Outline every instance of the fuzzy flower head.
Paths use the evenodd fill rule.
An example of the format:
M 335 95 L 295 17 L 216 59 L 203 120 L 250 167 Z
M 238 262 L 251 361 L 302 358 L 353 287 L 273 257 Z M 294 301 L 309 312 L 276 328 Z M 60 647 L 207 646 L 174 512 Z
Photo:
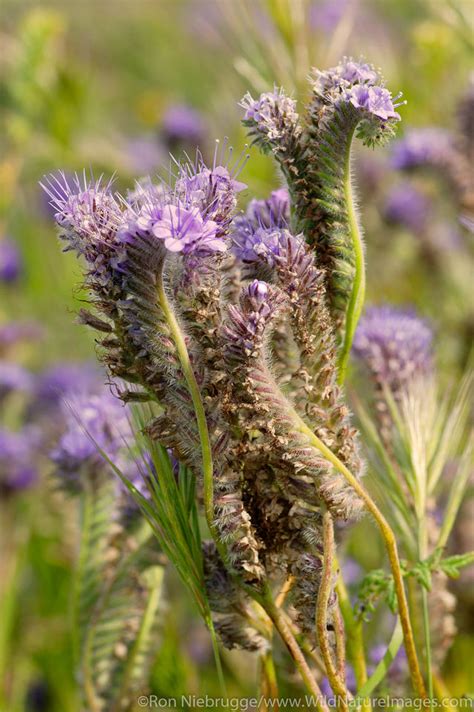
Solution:
M 242 262 L 247 264 L 258 263 L 263 263 L 271 267 L 273 267 L 277 258 L 281 255 L 282 250 L 292 237 L 290 232 L 284 228 L 271 227 L 267 228 L 261 227 L 254 229 L 251 223 L 245 219 L 237 223 L 235 231 L 233 235 L 233 252 Z M 302 244 L 304 239 L 300 236 L 292 239 Z
M 401 93 L 394 99 L 391 93 L 385 86 L 382 78 L 372 65 L 361 61 L 357 62 L 350 58 L 346 58 L 336 66 L 324 71 L 315 70 L 311 81 L 313 92 L 313 99 L 317 116 L 319 111 L 325 112 L 329 106 L 349 105 L 357 112 L 361 122 L 358 129 L 358 136 L 368 145 L 382 142 L 392 135 L 391 125 L 400 120 L 400 116 L 395 109 L 405 102 L 395 102 L 401 97 Z
M 201 164 L 191 170 L 189 164 L 182 167 L 181 175 L 176 184 L 176 194 L 186 205 L 198 208 L 204 216 L 215 221 L 223 227 L 227 226 L 237 202 L 237 194 L 246 188 L 245 184 L 239 181 L 232 175 L 227 166 L 217 165 L 210 169 Z
M 12 240 L 6 239 L 0 239 L 0 282 L 9 283 L 15 282 L 21 274 L 23 265 L 21 256 L 17 246 Z
M 429 374 L 432 368 L 432 332 L 428 325 L 411 310 L 398 309 L 390 306 L 370 307 L 360 322 L 354 339 L 353 350 L 355 357 L 364 364 L 378 385 L 386 385 L 396 394 L 408 386 L 411 381 Z
M 327 70 L 315 70 L 313 74 L 313 87 L 314 91 L 320 94 L 327 93 L 333 90 L 339 90 L 346 89 L 352 86 L 357 85 L 373 86 L 381 82 L 381 78 L 373 66 L 367 63 L 361 61 L 357 62 L 350 58 L 344 58 L 338 65 Z
M 199 152 L 194 162 L 177 163 L 178 175 L 173 186 L 164 182 L 158 187 L 151 183 L 139 185 L 129 205 L 124 225 L 120 231 L 120 240 L 125 243 L 133 242 L 135 237 L 155 238 L 157 242 L 170 252 L 201 257 L 223 252 L 228 248 L 226 238 L 237 200 L 237 194 L 247 186 L 237 180 L 240 166 L 220 165 L 217 160 L 218 156 L 216 151 L 213 167 L 209 168 L 205 165 Z
M 272 192 L 269 198 L 265 200 L 253 200 L 248 204 L 245 214 L 237 216 L 234 220 L 232 235 L 232 250 L 238 259 L 245 263 L 265 262 L 270 266 L 274 266 L 274 259 L 280 252 L 281 245 L 285 242 L 288 233 L 287 229 L 290 217 L 290 200 L 287 188 L 281 188 Z
M 255 99 L 248 92 L 241 101 L 240 106 L 245 110 L 243 124 L 249 128 L 249 133 L 263 149 L 269 150 L 273 147 L 282 146 L 289 143 L 292 137 L 300 134 L 299 117 L 296 108 L 296 101 L 287 96 L 283 90 L 275 88 L 272 92 L 262 93 L 259 98 Z
M 50 177 L 47 184 L 41 184 L 51 199 L 51 203 L 55 210 L 55 219 L 58 226 L 60 239 L 66 243 L 65 251 L 72 250 L 86 260 L 88 281 L 108 290 L 113 283 L 113 260 L 117 260 L 117 244 L 116 240 L 117 230 L 123 218 L 122 210 L 111 191 L 111 183 L 103 185 L 101 179 L 88 181 L 84 175 L 82 182 L 77 175 L 73 185 L 62 175 Z
M 64 232 L 64 237 L 70 244 L 70 248 L 87 257 L 89 242 L 107 241 L 116 230 L 121 218 L 121 211 L 111 192 L 111 182 L 103 184 L 102 178 L 95 180 L 88 180 L 84 174 L 82 181 L 77 174 L 73 182 L 67 181 L 62 173 L 58 176 L 51 176 L 43 188 L 50 197 L 52 205 L 55 209 L 55 219 L 58 225 Z

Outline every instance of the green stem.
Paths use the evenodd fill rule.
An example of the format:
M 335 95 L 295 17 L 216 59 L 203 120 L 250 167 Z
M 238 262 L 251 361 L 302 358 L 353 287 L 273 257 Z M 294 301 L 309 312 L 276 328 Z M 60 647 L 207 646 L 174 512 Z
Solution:
M 270 592 L 267 588 L 262 595 L 261 604 L 268 615 L 271 619 L 287 648 L 295 664 L 308 691 L 312 697 L 314 705 L 322 712 L 328 712 L 328 708 L 324 701 L 321 691 L 309 667 L 298 643 L 286 621 L 285 617 L 281 610 L 275 604 Z
M 340 573 L 336 585 L 336 589 L 340 610 L 344 621 L 344 625 L 347 638 L 348 654 L 353 667 L 358 689 L 364 685 L 367 680 L 367 671 L 363 638 L 362 623 L 356 620 L 353 611 L 349 595 Z
M 158 281 L 157 291 L 159 303 L 171 333 L 176 349 L 184 377 L 193 403 L 201 446 L 204 502 L 204 508 L 207 524 L 222 558 L 226 560 L 225 553 L 216 533 L 214 521 L 213 486 L 213 468 L 212 451 L 206 416 L 201 396 L 182 331 L 167 299 L 161 277 Z
M 225 681 L 222 666 L 220 651 L 219 650 L 217 638 L 214 626 L 211 615 L 206 620 L 206 624 L 209 630 L 211 638 L 213 652 L 219 684 L 222 693 L 225 698 L 227 695 Z
M 341 698 L 343 708 L 347 710 L 347 701 L 350 696 L 344 684 L 337 671 L 333 661 L 327 631 L 327 613 L 333 575 L 334 537 L 333 521 L 330 512 L 325 512 L 323 516 L 323 562 L 320 585 L 318 592 L 316 608 L 316 628 L 319 646 L 325 666 L 328 679 L 334 693 Z
M 272 650 L 270 649 L 261 654 L 259 658 L 260 668 L 259 674 L 260 678 L 260 688 L 259 693 L 262 700 L 262 705 L 258 708 L 258 712 L 264 712 L 270 709 L 278 711 L 279 709 L 278 701 L 279 693 L 275 667 Z M 272 705 L 269 707 L 266 702 L 269 697 L 273 700 Z
M 385 543 L 391 569 L 393 575 L 398 606 L 404 634 L 405 647 L 412 681 L 415 691 L 422 697 L 426 697 L 426 691 L 417 656 L 410 619 L 408 606 L 395 536 L 389 524 L 369 494 L 358 480 L 329 448 L 319 439 L 299 416 L 294 411 L 295 428 L 300 432 L 306 435 L 313 446 L 320 451 L 323 455 L 344 477 L 363 501 L 377 523 Z
M 351 178 L 351 150 L 353 131 L 348 140 L 344 176 L 344 194 L 347 210 L 349 230 L 352 241 L 354 257 L 354 277 L 351 294 L 346 313 L 344 339 L 339 358 L 339 384 L 344 382 L 353 339 L 363 306 L 365 297 L 366 279 L 363 240 L 355 206 Z

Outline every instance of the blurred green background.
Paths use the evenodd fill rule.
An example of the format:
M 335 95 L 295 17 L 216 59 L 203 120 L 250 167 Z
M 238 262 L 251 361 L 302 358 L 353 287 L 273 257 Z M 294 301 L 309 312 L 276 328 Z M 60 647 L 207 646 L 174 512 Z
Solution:
M 381 69 L 394 95 L 401 89 L 408 105 L 401 108 L 400 135 L 409 128 L 432 125 L 453 129 L 457 104 L 467 89 L 472 61 L 473 0 L 127 0 L 32 2 L 2 0 L 0 7 L 0 238 L 7 236 L 20 247 L 25 271 L 15 286 L 0 285 L 0 322 L 33 318 L 44 326 L 44 339 L 21 352 L 18 358 L 35 370 L 58 360 L 94 359 L 94 343 L 87 331 L 74 325 L 74 312 L 78 306 L 80 274 L 75 257 L 61 255 L 51 215 L 38 184 L 44 174 L 62 167 L 68 174 L 83 169 L 116 176 L 117 188 L 123 190 L 142 174 L 167 167 L 169 146 L 163 138 L 163 117 L 175 105 L 186 105 L 199 112 L 205 129 L 201 144 L 205 154 L 212 154 L 215 139 L 227 137 L 237 153 L 244 149 L 245 139 L 237 103 L 248 88 L 255 93 L 281 83 L 299 99 L 305 96 L 307 75 L 311 66 L 327 68 L 345 55 L 362 56 Z M 0 712 L 31 710 L 67 712 L 76 708 L 68 626 L 68 605 L 77 534 L 74 522 L 74 507 L 42 483 L 37 490 L 2 506 L 0 579 L 4 587 L 0 613 Z M 386 225 L 381 207 L 388 189 L 398 178 L 389 171 L 387 153 L 359 149 L 355 171 L 361 170 L 360 203 L 368 254 L 369 301 L 411 303 L 432 320 L 439 338 L 439 360 L 446 377 L 461 365 L 472 328 L 472 264 L 462 255 L 444 253 L 449 275 L 440 275 L 426 259 L 417 239 L 405 229 Z M 163 694 L 210 692 L 216 687 L 206 631 L 188 612 L 190 603 L 171 579 L 169 610 L 153 678 L 154 689 Z M 280 183 L 271 161 L 252 149 L 241 179 L 250 187 L 241 200 L 264 196 Z M 474 653 L 462 631 L 449 660 L 447 680 L 453 694 L 465 692 L 469 671 L 465 656 Z M 232 653 L 226 660 L 231 689 L 245 695 L 253 690 L 253 663 L 247 656 Z M 426 188 L 438 201 L 445 195 L 439 180 L 427 178 Z M 359 556 L 366 566 L 377 560 L 377 552 L 368 551 Z M 456 224 L 456 212 L 448 202 L 444 210 Z

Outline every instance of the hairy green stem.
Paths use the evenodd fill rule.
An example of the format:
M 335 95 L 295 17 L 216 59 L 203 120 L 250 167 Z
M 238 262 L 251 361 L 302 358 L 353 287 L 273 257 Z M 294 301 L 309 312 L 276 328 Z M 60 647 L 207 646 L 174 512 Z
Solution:
M 362 627 L 362 623 L 356 620 L 354 615 L 350 598 L 341 574 L 340 572 L 336 585 L 336 589 L 339 607 L 344 621 L 349 658 L 353 666 L 358 689 L 364 685 L 367 680 L 367 672 Z M 370 709 L 370 701 L 366 701 L 363 706 L 367 709 Z
M 334 693 L 341 698 L 343 709 L 347 709 L 347 701 L 350 696 L 333 662 L 328 636 L 328 624 L 327 613 L 333 575 L 334 549 L 334 534 L 332 514 L 325 512 L 323 516 L 323 565 L 316 606 L 316 628 L 319 646 L 325 666 L 328 679 Z
M 275 604 L 268 588 L 266 589 L 261 599 L 262 605 L 276 628 L 287 648 L 295 664 L 308 691 L 311 695 L 315 706 L 322 712 L 328 712 L 328 708 L 325 702 L 320 689 L 310 669 L 299 645 L 290 628 L 282 611 Z
M 307 435 L 309 442 L 321 452 L 324 456 L 344 477 L 363 501 L 375 520 L 384 540 L 393 576 L 400 617 L 403 629 L 405 646 L 412 681 L 415 691 L 422 697 L 426 697 L 426 691 L 418 660 L 412 629 L 408 606 L 395 536 L 389 524 L 369 494 L 357 479 L 337 456 L 321 441 L 295 412 L 295 426 L 298 431 Z
M 200 392 L 192 366 L 184 337 L 179 324 L 170 306 L 163 285 L 161 277 L 158 281 L 157 291 L 159 303 L 171 333 L 176 349 L 182 370 L 192 401 L 195 413 L 201 447 L 204 501 L 204 508 L 207 524 L 219 551 L 225 562 L 225 553 L 216 533 L 214 519 L 213 486 L 213 468 L 212 451 L 206 416 Z
M 354 335 L 364 303 L 366 283 L 364 251 L 362 235 L 355 206 L 351 176 L 351 147 L 354 130 L 348 140 L 344 176 L 344 195 L 347 208 L 348 224 L 354 252 L 354 277 L 350 299 L 347 307 L 344 332 L 344 338 L 339 357 L 339 372 L 338 379 L 340 384 L 344 382 Z

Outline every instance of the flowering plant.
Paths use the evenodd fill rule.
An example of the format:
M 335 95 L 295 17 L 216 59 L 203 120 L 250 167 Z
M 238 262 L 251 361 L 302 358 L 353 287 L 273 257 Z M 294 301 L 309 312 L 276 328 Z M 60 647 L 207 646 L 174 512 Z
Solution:
M 216 633 L 224 645 L 254 651 L 260 656 L 263 688 L 275 692 L 272 646 L 274 628 L 284 642 L 308 691 L 327 709 L 319 687 L 324 676 L 345 709 L 357 692 L 360 705 L 387 673 L 403 638 L 412 686 L 419 698 L 433 692 L 428 596 L 432 576 L 457 572 L 470 557 L 443 558 L 443 552 L 467 479 L 466 457 L 460 459 L 448 498 L 449 522 L 437 531 L 431 509 L 446 461 L 465 445 L 466 383 L 450 413 L 449 402 L 422 427 L 418 420 L 433 378 L 430 329 L 413 314 L 384 309 L 368 312 L 355 335 L 364 304 L 365 270 L 362 236 L 353 196 L 350 161 L 353 140 L 375 147 L 392 138 L 399 119 L 398 104 L 373 66 L 344 59 L 336 68 L 312 73 L 310 101 L 301 117 L 294 101 L 281 90 L 242 99 L 243 121 L 253 142 L 275 158 L 285 183 L 266 200 L 252 200 L 244 214 L 236 214 L 242 164 L 218 149 L 209 168 L 198 151 L 195 160 L 176 161 L 172 182 L 142 182 L 125 198 L 113 193 L 112 184 L 78 177 L 74 186 L 63 177 L 51 177 L 46 187 L 54 206 L 61 240 L 82 258 L 91 308 L 80 310 L 78 321 L 97 330 L 99 355 L 123 402 L 133 404 L 135 463 L 133 477 L 122 464 L 115 441 L 107 439 L 94 411 L 86 425 L 101 457 L 114 470 L 192 594 L 213 636 L 218 664 Z M 369 512 L 385 543 L 391 572 L 370 572 L 359 593 L 366 612 L 384 597 L 399 620 L 389 646 L 374 673 L 368 677 L 359 609 L 354 610 L 338 567 L 334 531 Z M 356 408 L 366 447 L 363 453 L 343 385 L 354 340 L 354 353 L 365 365 L 374 388 L 368 403 Z M 425 623 L 425 653 L 421 663 L 407 600 L 405 580 L 410 578 L 418 583 L 417 594 Z M 378 460 L 374 472 L 395 512 L 377 503 L 363 482 L 366 453 Z M 106 695 L 93 670 L 85 695 L 90 709 L 105 709 Z M 54 456 L 61 463 L 75 441 L 68 439 Z M 356 690 L 349 685 L 346 651 L 355 674 Z M 209 538 L 201 540 L 200 513 L 204 515 Z M 73 454 L 91 458 L 91 450 L 82 444 Z M 399 542 L 407 560 L 400 562 Z

